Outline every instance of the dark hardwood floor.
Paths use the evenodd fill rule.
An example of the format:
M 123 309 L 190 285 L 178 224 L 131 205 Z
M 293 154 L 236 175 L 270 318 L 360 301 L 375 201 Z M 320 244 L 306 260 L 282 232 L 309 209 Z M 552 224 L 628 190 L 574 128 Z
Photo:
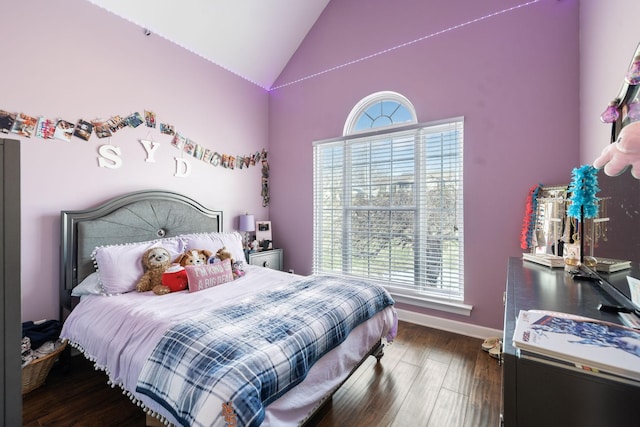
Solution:
M 488 426 L 497 427 L 499 422 L 501 379 L 501 366 L 480 348 L 482 340 L 424 327 L 401 321 L 398 336 L 393 344 L 385 348 L 385 354 L 379 363 L 371 356 L 335 394 L 332 402 L 314 424 L 320 427 L 347 426 L 380 426 L 471 427 Z M 23 397 L 23 427 L 51 426 L 145 426 L 145 414 L 118 388 L 112 388 L 106 384 L 106 374 L 93 369 L 92 365 L 81 356 L 71 358 L 71 369 L 64 373 L 59 363 L 53 368 L 44 385 Z

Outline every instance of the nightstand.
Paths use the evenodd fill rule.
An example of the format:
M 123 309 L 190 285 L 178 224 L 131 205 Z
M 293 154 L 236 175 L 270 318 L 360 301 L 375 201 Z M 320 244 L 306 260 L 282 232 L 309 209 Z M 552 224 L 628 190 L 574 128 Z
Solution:
M 277 270 L 282 270 L 282 249 L 272 249 L 263 251 L 250 253 L 248 260 L 249 264 L 265 267 Z

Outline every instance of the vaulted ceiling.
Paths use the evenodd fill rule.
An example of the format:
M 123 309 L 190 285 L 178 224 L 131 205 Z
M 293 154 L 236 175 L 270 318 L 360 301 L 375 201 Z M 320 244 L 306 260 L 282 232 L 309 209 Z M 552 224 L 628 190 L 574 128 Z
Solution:
M 187 0 L 175 1 L 133 0 L 87 0 L 141 27 L 141 33 L 146 29 L 153 35 L 160 36 L 264 88 L 271 87 L 330 0 Z

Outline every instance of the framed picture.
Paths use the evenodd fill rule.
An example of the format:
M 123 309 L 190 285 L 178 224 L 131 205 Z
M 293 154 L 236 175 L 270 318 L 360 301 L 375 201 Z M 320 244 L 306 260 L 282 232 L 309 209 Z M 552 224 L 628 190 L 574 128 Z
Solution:
M 258 251 L 273 249 L 272 238 L 272 234 L 271 221 L 256 221 L 256 238 L 258 245 Z

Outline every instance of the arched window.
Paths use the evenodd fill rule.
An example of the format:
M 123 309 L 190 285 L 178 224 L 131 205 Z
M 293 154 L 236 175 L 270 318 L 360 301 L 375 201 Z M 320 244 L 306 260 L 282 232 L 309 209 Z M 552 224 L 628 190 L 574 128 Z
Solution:
M 387 127 L 417 123 L 417 119 L 415 109 L 411 103 L 406 97 L 394 92 L 385 91 L 372 94 L 361 100 L 352 110 L 345 124 L 344 128 L 343 135 L 348 135 L 360 132 Z
M 345 123 L 343 137 L 314 142 L 314 249 L 313 270 L 315 274 L 329 274 L 361 277 L 380 282 L 400 301 L 466 314 L 470 313 L 470 307 L 463 304 L 463 169 L 463 117 L 419 124 L 414 107 L 408 99 L 394 92 L 378 92 L 363 99 L 353 108 Z

